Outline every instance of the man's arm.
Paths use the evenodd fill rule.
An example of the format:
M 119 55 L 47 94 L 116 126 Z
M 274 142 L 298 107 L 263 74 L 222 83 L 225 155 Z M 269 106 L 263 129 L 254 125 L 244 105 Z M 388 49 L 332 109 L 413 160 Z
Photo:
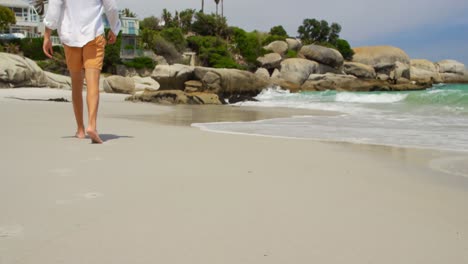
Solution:
M 50 38 L 52 30 L 58 29 L 59 21 L 63 11 L 62 8 L 63 4 L 63 0 L 50 0 L 49 3 L 48 9 L 46 13 L 46 15 L 44 19 L 44 23 L 46 27 L 45 30 L 43 46 L 43 50 L 47 57 L 52 58 L 53 54 L 52 43 L 50 40 Z
M 115 43 L 116 39 L 116 37 L 119 33 L 121 26 L 121 24 L 117 7 L 115 0 L 103 0 L 104 10 L 105 13 L 111 29 L 108 35 L 108 40 L 109 44 L 111 44 Z

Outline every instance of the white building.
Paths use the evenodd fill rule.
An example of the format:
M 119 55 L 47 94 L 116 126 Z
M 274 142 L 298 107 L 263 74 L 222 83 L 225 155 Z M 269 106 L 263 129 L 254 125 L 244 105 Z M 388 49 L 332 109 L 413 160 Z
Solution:
M 0 6 L 8 7 L 14 12 L 16 19 L 16 24 L 10 26 L 10 28 L 0 34 L 0 38 L 17 38 L 34 37 L 38 37 L 42 35 L 41 24 L 41 19 L 36 10 L 32 5 L 27 2 L 23 0 L 0 0 Z

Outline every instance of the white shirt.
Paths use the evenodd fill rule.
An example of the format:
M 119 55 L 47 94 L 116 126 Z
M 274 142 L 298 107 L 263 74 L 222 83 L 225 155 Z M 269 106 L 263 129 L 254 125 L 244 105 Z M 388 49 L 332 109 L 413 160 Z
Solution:
M 44 19 L 44 23 L 46 27 L 53 30 L 57 29 L 62 43 L 68 46 L 77 47 L 82 47 L 95 38 L 104 33 L 103 13 L 105 13 L 111 29 L 116 35 L 119 33 L 121 24 L 115 0 L 50 0 L 47 13 Z

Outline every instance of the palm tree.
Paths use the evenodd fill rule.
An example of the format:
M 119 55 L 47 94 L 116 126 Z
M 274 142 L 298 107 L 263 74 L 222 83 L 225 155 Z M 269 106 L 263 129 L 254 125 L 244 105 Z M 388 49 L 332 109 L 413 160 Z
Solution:
M 30 4 L 33 5 L 36 10 L 40 16 L 43 16 L 46 10 L 45 9 L 45 4 L 49 1 L 45 0 L 29 0 Z
M 224 17 L 224 0 L 221 0 L 221 16 Z
M 202 0 L 201 2 L 202 4 L 201 11 L 203 14 L 204 10 L 204 0 Z
M 216 6 L 216 14 L 218 17 L 218 7 L 220 0 L 215 0 Z
M 125 8 L 121 11 L 123 16 L 126 17 L 131 17 L 136 18 L 136 14 L 132 12 L 129 8 Z

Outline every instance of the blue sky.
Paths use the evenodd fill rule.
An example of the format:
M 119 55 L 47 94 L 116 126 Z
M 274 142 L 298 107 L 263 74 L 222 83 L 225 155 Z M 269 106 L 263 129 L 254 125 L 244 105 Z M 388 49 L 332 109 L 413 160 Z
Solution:
M 391 45 L 399 47 L 406 51 L 412 58 L 424 58 L 434 61 L 445 59 L 456 59 L 468 65 L 468 0 L 462 0 L 394 0 L 390 1 L 378 0 L 329 0 L 325 1 L 297 0 L 282 1 L 278 0 L 224 0 L 224 10 L 229 24 L 251 30 L 269 31 L 272 26 L 283 25 L 290 35 L 295 36 L 299 26 L 305 18 L 315 18 L 340 23 L 343 28 L 341 37 L 347 39 L 353 47 L 369 45 Z M 188 8 L 200 9 L 202 0 L 116 0 L 120 8 L 130 8 L 142 18 L 152 15 L 160 16 L 163 8 L 167 8 L 171 12 Z M 205 7 L 208 12 L 215 10 L 214 0 L 205 0 Z

